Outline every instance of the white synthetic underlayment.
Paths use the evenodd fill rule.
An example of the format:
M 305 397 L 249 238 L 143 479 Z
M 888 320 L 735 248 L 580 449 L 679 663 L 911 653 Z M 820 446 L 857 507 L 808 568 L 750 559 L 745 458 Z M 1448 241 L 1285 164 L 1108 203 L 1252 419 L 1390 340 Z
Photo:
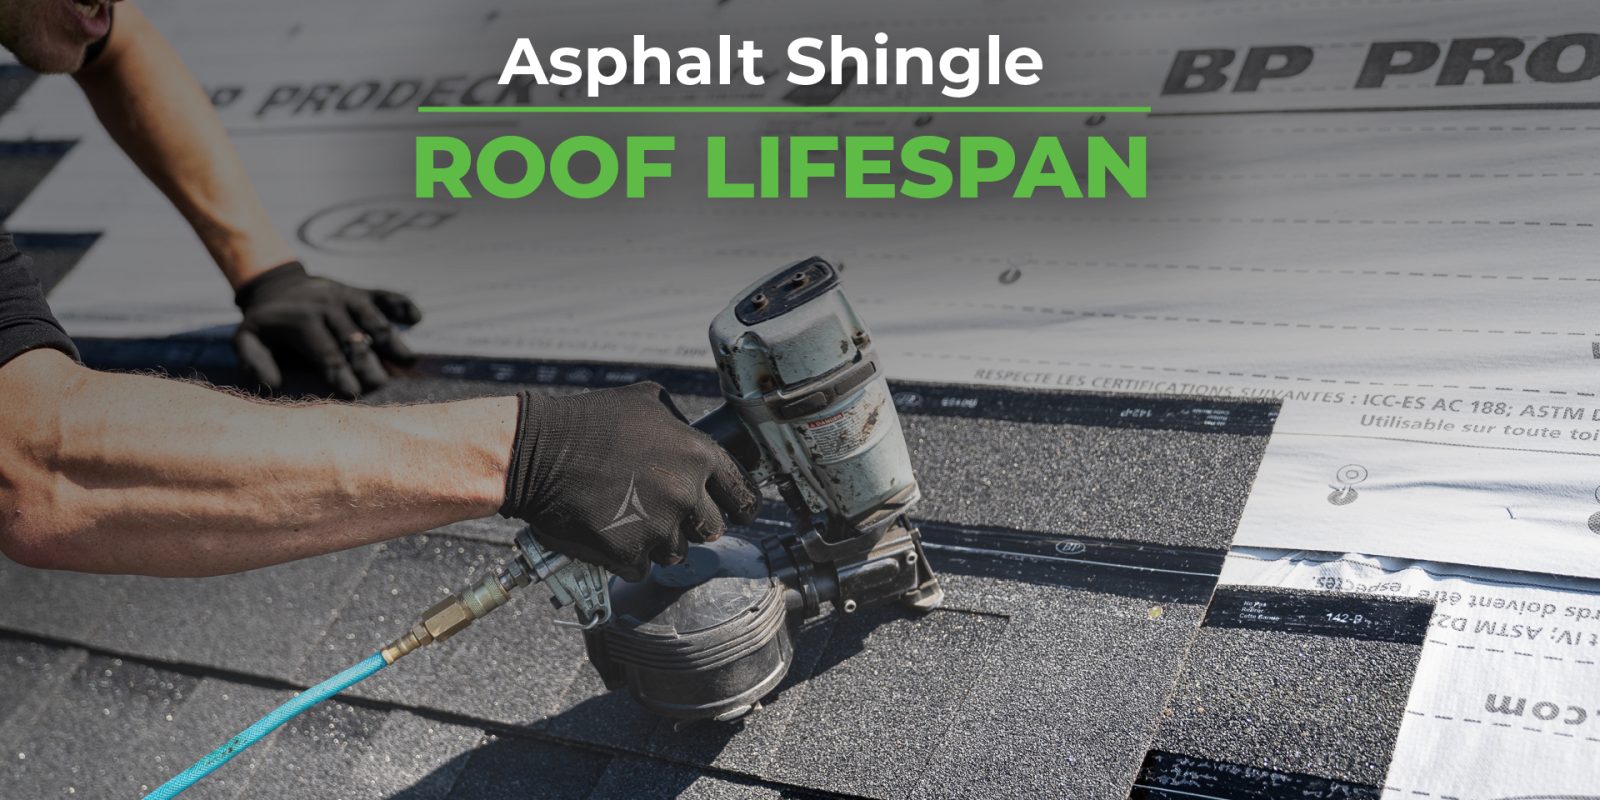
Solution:
M 1394 796 L 1477 798 L 1587 798 L 1600 783 L 1600 685 L 1600 587 L 1592 580 L 1563 580 L 1429 562 L 1270 550 L 1237 549 L 1228 557 L 1220 582 L 1435 600 L 1437 607 L 1419 663 L 1385 787 Z
M 716 32 L 756 38 L 775 53 L 793 36 L 890 32 L 896 44 L 965 45 L 992 31 L 1044 53 L 1044 82 L 1034 90 L 984 89 L 982 103 L 1151 103 L 1157 112 L 1594 101 L 1596 83 L 1534 84 L 1519 67 L 1513 85 L 1434 87 L 1438 68 L 1364 91 L 1350 89 L 1372 41 L 1506 35 L 1528 40 L 1594 28 L 1592 3 L 1456 0 L 1026 3 L 701 3 L 542 3 L 533 11 L 484 2 L 214 4 L 188 0 L 146 3 L 208 88 L 235 97 L 221 112 L 279 225 L 302 240 L 314 271 L 411 292 L 428 314 L 409 340 L 431 353 L 707 364 L 704 326 L 738 288 L 776 266 L 816 252 L 837 260 L 894 377 L 1104 391 L 1185 392 L 1285 399 L 1237 540 L 1241 545 L 1375 554 L 1441 563 L 1412 565 L 1357 557 L 1323 566 L 1231 560 L 1226 579 L 1319 588 L 1328 576 L 1398 594 L 1443 591 L 1593 608 L 1591 585 L 1532 575 L 1517 589 L 1440 562 L 1600 578 L 1600 539 L 1588 522 L 1600 509 L 1600 416 L 1596 182 L 1600 175 L 1600 115 L 1593 111 L 1494 110 L 1199 117 L 948 117 L 716 117 L 423 118 L 407 109 L 338 111 L 336 99 L 363 81 L 444 83 L 441 104 L 499 67 L 515 35 L 544 44 L 616 44 L 638 31 L 663 44 L 708 44 Z M 494 135 L 678 134 L 680 175 L 694 175 L 693 145 L 707 134 L 747 140 L 760 133 L 1148 135 L 1152 196 L 1142 201 L 715 202 L 697 198 L 693 179 L 653 183 L 649 200 L 418 201 L 411 198 L 413 136 L 452 132 L 479 141 Z M 1446 605 L 1423 659 L 1390 781 L 1396 792 L 1479 798 L 1593 792 L 1597 721 L 1595 624 Z M 7 223 L 15 231 L 103 231 L 105 235 L 51 299 L 74 335 L 132 337 L 227 329 L 237 317 L 225 288 L 180 220 L 98 131 L 70 81 L 42 80 L 0 124 L 0 139 L 68 137 L 83 140 Z M 1160 85 L 1177 48 L 1310 44 L 1316 60 L 1307 73 L 1248 92 L 1161 98 Z M 626 89 L 614 102 L 779 103 L 784 87 L 761 90 Z M 337 235 L 360 211 L 437 212 L 442 223 L 373 240 Z M 840 103 L 942 103 L 935 93 L 852 87 Z M 1526 714 L 1497 728 L 1482 710 L 1486 693 L 1528 698 Z M 1496 647 L 1478 623 L 1543 626 L 1539 639 Z M 1589 710 L 1581 725 L 1534 718 L 1540 701 Z M 339 83 L 321 109 L 304 97 L 315 83 Z

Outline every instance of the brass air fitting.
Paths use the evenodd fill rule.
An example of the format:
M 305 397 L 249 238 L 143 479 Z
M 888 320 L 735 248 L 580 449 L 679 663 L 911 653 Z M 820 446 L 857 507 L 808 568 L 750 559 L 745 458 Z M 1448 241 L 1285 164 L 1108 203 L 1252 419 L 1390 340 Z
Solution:
M 420 622 L 380 651 L 386 662 L 390 664 L 419 648 L 433 642 L 446 640 L 510 600 L 509 589 L 518 584 L 504 575 L 493 575 L 465 591 L 449 597 L 435 605 L 424 613 Z

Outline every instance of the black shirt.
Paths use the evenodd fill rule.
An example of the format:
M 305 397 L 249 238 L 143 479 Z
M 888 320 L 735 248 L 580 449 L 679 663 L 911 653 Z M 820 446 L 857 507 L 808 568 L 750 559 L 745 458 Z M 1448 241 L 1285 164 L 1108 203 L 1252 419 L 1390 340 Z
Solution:
M 78 360 L 78 351 L 47 305 L 41 285 L 31 271 L 31 260 L 17 249 L 9 233 L 0 232 L 0 367 L 27 351 L 50 347 Z
M 31 272 L 31 260 L 17 249 L 10 234 L 0 230 L 0 367 L 25 352 L 41 348 L 53 348 L 78 361 L 80 355 L 74 345 L 52 313 L 45 299 L 41 284 Z M 86 52 L 84 67 L 96 60 L 105 48 L 110 36 L 109 30 L 106 36 L 90 45 Z
M 45 299 L 41 284 L 31 272 L 31 260 L 17 249 L 10 234 L 0 230 L 0 367 L 25 352 L 41 348 L 53 348 L 78 361 L 80 355 L 74 345 L 52 313 Z M 84 66 L 94 62 L 104 50 L 111 34 L 108 30 L 108 34 L 90 45 L 86 52 Z

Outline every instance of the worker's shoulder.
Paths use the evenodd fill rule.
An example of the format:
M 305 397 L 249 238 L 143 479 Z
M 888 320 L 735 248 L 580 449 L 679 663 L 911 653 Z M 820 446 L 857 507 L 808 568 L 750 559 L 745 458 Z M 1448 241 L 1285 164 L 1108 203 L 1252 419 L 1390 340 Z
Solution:
M 4 366 L 23 354 L 38 349 L 55 350 L 74 360 L 78 358 L 78 352 L 62 326 L 53 315 L 45 296 L 45 289 L 33 271 L 31 262 L 17 247 L 12 235 L 0 229 L 0 366 Z

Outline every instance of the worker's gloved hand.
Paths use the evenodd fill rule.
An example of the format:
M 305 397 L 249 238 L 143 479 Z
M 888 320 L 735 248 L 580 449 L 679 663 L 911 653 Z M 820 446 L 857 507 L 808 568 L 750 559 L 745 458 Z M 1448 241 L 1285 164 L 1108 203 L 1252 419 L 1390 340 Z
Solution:
M 687 424 L 658 383 L 643 383 L 561 397 L 522 392 L 518 427 L 501 515 L 526 520 L 543 544 L 565 555 L 604 567 L 629 581 L 642 580 L 650 562 L 672 564 L 686 555 L 688 541 L 711 541 L 725 532 L 723 511 L 738 524 L 753 521 L 759 506 L 759 494 L 738 464 L 710 438 Z
M 394 324 L 411 326 L 421 320 L 421 313 L 410 299 L 393 291 L 358 289 L 327 278 L 311 276 L 297 260 L 266 271 L 239 288 L 235 299 L 244 316 L 233 339 L 243 369 L 263 385 L 274 390 L 283 384 L 278 359 L 285 357 L 299 361 L 321 377 L 336 393 L 349 399 L 382 386 L 389 380 L 384 361 L 403 366 L 413 364 L 417 358 L 394 331 Z

